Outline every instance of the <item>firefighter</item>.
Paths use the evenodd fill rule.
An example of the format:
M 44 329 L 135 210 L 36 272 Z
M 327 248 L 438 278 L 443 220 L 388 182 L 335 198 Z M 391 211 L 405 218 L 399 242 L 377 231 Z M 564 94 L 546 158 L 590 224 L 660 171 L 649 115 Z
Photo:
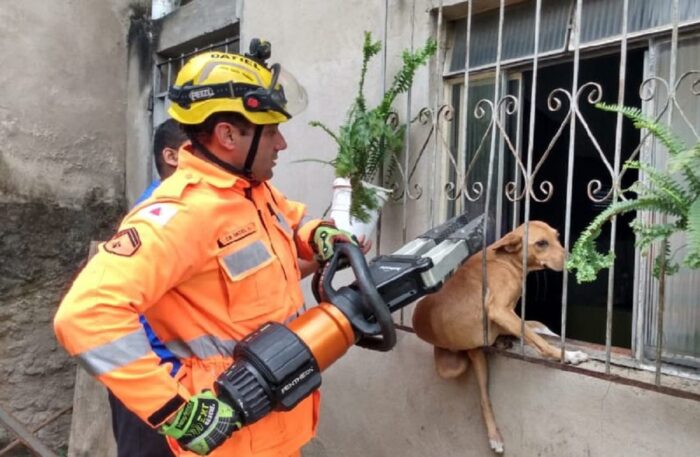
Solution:
M 319 393 L 314 393 L 289 412 L 277 412 L 241 429 L 230 406 L 217 399 L 212 390 L 214 380 L 231 365 L 235 343 L 267 321 L 287 322 L 295 317 L 303 303 L 297 257 L 323 262 L 332 256 L 335 241 L 356 242 L 351 236 L 327 221 L 307 218 L 304 205 L 286 199 L 269 181 L 279 154 L 288 146 L 278 126 L 306 107 L 306 93 L 293 77 L 277 64 L 267 67 L 264 53 L 238 54 L 211 52 L 196 56 L 184 65 L 168 95 L 172 102 L 168 113 L 181 124 L 191 142 L 180 149 L 178 170 L 155 190 L 152 197 L 134 208 L 122 222 L 118 232 L 100 248 L 75 281 L 59 308 L 53 324 L 59 341 L 92 374 L 142 420 L 167 436 L 174 455 L 253 456 L 278 456 L 299 455 L 299 449 L 313 437 L 318 421 Z M 152 349 L 138 315 L 143 315 L 175 360 L 163 357 Z

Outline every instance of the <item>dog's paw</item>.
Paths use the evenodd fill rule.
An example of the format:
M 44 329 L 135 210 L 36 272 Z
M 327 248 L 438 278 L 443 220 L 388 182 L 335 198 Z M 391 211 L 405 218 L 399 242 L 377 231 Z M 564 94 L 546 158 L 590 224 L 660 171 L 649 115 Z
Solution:
M 504 452 L 504 445 L 503 441 L 499 440 L 490 439 L 489 442 L 490 442 L 490 446 L 493 452 L 497 454 L 503 454 Z
M 565 351 L 565 362 L 571 364 L 576 365 L 581 363 L 587 361 L 589 357 L 585 352 L 579 351 Z

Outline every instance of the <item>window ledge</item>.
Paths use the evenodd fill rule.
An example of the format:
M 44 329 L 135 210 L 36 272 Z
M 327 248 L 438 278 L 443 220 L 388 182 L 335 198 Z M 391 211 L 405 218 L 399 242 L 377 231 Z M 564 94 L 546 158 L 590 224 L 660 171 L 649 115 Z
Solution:
M 567 340 L 566 350 L 579 350 L 587 353 L 591 359 L 579 365 L 570 365 L 542 357 L 538 352 L 528 345 L 524 345 L 524 352 L 522 352 L 519 339 L 512 337 L 500 336 L 494 346 L 487 348 L 488 352 L 540 364 L 567 371 L 571 371 L 598 378 L 684 398 L 700 401 L 700 374 L 691 370 L 683 371 L 666 364 L 662 366 L 660 386 L 655 384 L 655 368 L 647 364 L 641 364 L 632 357 L 630 350 L 618 348 L 612 348 L 609 374 L 605 372 L 605 350 L 604 346 L 583 342 Z M 559 346 L 560 341 L 556 338 L 543 336 L 548 341 Z

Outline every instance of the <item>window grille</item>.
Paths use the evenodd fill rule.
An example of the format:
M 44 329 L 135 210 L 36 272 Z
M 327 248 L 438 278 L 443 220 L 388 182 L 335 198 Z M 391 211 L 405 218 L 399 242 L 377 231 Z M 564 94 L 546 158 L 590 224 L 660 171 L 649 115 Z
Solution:
M 402 170 L 395 182 L 384 182 L 398 190 L 396 201 L 403 210 L 403 218 L 383 219 L 383 231 L 402 230 L 404 243 L 407 237 L 406 215 L 425 194 L 430 199 L 429 223 L 434 226 L 452 214 L 488 212 L 495 220 L 486 230 L 496 237 L 539 214 L 558 220 L 565 246 L 569 251 L 582 228 L 610 202 L 632 197 L 625 190 L 631 183 L 646 176 L 623 167 L 626 160 L 637 159 L 661 168 L 665 163 L 664 152 L 645 131 L 637 131 L 622 116 L 604 115 L 593 106 L 600 101 L 640 107 L 645 113 L 658 117 L 692 145 L 700 141 L 700 32 L 700 2 L 686 0 L 532 0 L 507 7 L 501 0 L 499 8 L 472 16 L 472 1 L 466 1 L 467 17 L 450 22 L 444 20 L 442 2 L 435 8 L 439 49 L 434 72 L 442 77 L 429 108 L 414 109 L 408 96 L 405 112 L 413 131 L 429 130 L 432 141 L 409 144 L 396 162 Z M 595 286 L 577 286 L 566 271 L 558 276 L 539 276 L 524 282 L 520 311 L 523 321 L 538 310 L 529 308 L 544 288 L 556 290 L 556 297 L 545 302 L 558 313 L 561 355 L 582 329 L 592 334 L 576 340 L 598 342 L 586 347 L 603 365 L 603 375 L 611 375 L 612 365 L 651 369 L 657 389 L 663 373 L 700 379 L 700 272 L 683 271 L 667 279 L 664 301 L 658 298 L 658 283 L 651 275 L 652 252 L 646 257 L 635 248 L 628 217 L 612 219 L 601 241 L 619 257 L 612 269 L 601 272 Z M 593 288 L 598 288 L 588 316 L 577 307 Z M 412 181 L 418 164 L 432 170 L 426 183 Z M 576 320 L 594 315 L 595 325 L 576 326 Z M 550 206 L 556 201 L 562 204 L 560 210 Z M 683 241 L 671 240 L 679 250 Z M 432 189 L 426 194 L 410 189 Z M 396 318 L 403 326 L 404 314 Z M 522 341 L 519 352 L 525 357 Z

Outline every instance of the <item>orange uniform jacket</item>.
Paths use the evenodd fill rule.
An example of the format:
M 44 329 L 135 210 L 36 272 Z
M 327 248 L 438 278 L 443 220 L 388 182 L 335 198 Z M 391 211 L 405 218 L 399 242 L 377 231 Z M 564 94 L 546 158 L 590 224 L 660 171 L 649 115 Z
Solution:
M 235 343 L 267 321 L 285 322 L 293 318 L 303 303 L 297 257 L 312 259 L 309 237 L 319 220 L 304 222 L 305 206 L 289 201 L 268 183 L 254 185 L 194 156 L 186 148 L 180 151 L 180 163 L 176 173 L 163 182 L 152 197 L 133 209 L 123 221 L 117 234 L 109 241 L 100 245 L 99 250 L 79 275 L 61 304 L 54 322 L 56 334 L 69 353 L 102 382 L 130 409 L 153 427 L 158 427 L 194 394 L 206 388 L 211 389 L 215 380 L 232 362 L 231 356 Z M 272 414 L 237 432 L 211 456 L 286 456 L 294 453 L 314 435 L 319 401 L 317 392 L 289 412 Z M 163 363 L 152 349 L 138 315 L 144 315 L 154 332 L 177 357 L 183 366 L 171 377 L 172 363 Z M 179 455 L 195 455 L 177 449 Z

